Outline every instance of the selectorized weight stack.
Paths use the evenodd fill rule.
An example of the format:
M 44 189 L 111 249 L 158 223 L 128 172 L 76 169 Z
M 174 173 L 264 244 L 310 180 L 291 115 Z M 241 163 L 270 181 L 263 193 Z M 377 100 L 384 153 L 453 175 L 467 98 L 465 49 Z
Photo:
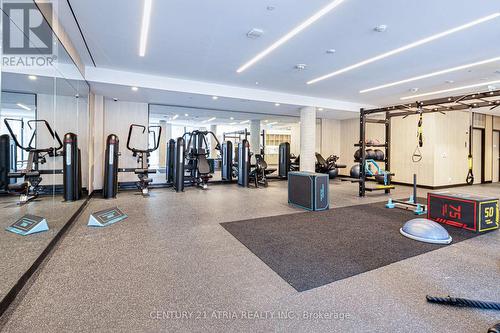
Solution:
M 10 139 L 9 135 L 0 135 L 0 192 L 4 192 L 8 191 L 8 185 L 10 182 L 8 175 L 11 170 L 11 158 Z
M 249 187 L 250 159 L 250 148 L 248 140 L 242 140 L 238 145 L 238 185 L 246 187 Z
M 279 145 L 279 165 L 278 174 L 280 178 L 286 179 L 288 178 L 288 174 L 290 170 L 290 145 L 288 142 L 284 142 Z
M 222 144 L 222 165 L 221 176 L 222 180 L 228 181 L 232 181 L 233 177 L 233 145 L 231 141 L 227 141 Z
M 175 153 L 175 141 L 174 139 L 170 139 L 167 144 L 166 159 L 166 178 L 167 184 L 172 184 L 174 179 L 174 167 L 175 163 L 174 159 Z
M 103 188 L 103 197 L 107 199 L 114 198 L 116 197 L 118 188 L 118 173 L 119 151 L 119 141 L 117 136 L 111 133 L 107 138 L 106 144 L 105 159 L 105 165 L 104 170 L 105 174 Z
M 63 173 L 64 195 L 65 201 L 75 201 L 80 199 L 82 195 L 81 166 L 81 154 L 78 146 L 77 135 L 73 133 L 68 133 L 64 135 L 63 144 Z
M 184 178 L 185 166 L 184 161 L 185 141 L 182 137 L 178 138 L 175 146 L 174 161 L 175 164 L 173 172 L 173 186 L 176 192 L 180 192 L 184 191 Z

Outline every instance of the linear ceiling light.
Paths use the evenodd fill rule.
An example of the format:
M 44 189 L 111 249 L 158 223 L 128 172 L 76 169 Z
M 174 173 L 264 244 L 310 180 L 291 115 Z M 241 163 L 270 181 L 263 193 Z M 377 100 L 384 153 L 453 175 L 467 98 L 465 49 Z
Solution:
M 436 91 L 425 93 L 414 95 L 402 97 L 399 99 L 403 100 L 412 99 L 426 96 L 444 93 L 450 92 L 467 89 L 486 86 L 491 85 L 498 83 L 500 83 L 500 79 L 495 81 L 484 82 L 458 87 L 452 88 Z
M 141 31 L 140 44 L 139 55 L 142 57 L 146 56 L 145 55 L 147 42 L 149 29 L 151 12 L 152 4 L 152 0 L 144 0 L 144 5 L 142 23 Z
M 373 91 L 394 86 L 414 81 L 435 76 L 444 74 L 456 71 L 481 65 L 487 64 L 493 62 L 500 61 L 500 57 L 496 57 L 489 59 L 485 60 L 464 65 L 459 66 L 422 75 L 386 84 L 377 86 L 372 88 L 365 89 L 360 91 L 360 93 L 364 93 Z
M 203 123 L 210 122 L 216 119 L 216 117 L 213 117 L 208 119 L 204 121 L 203 122 Z
M 245 120 L 243 121 L 242 121 L 238 124 L 243 124 L 248 123 L 251 121 L 249 120 Z
M 344 68 L 308 81 L 307 84 L 312 84 L 326 79 L 349 71 L 371 63 L 405 51 L 430 42 L 446 36 L 457 32 L 463 30 L 470 28 L 474 26 L 491 20 L 496 18 L 500 16 L 500 12 L 498 12 L 487 16 L 459 26 L 445 31 L 422 39 L 417 41 L 379 55 L 365 60 Z
M 30 110 L 32 109 L 27 106 L 21 103 L 19 103 L 15 104 L 23 109 L 27 110 L 28 111 L 32 111 Z
M 276 49 L 298 34 L 305 29 L 318 20 L 323 16 L 331 11 L 345 0 L 335 0 L 325 7 L 320 10 L 296 27 L 276 41 L 271 45 L 263 51 L 258 54 L 253 58 L 239 68 L 237 69 L 237 73 L 241 73 L 262 59 Z

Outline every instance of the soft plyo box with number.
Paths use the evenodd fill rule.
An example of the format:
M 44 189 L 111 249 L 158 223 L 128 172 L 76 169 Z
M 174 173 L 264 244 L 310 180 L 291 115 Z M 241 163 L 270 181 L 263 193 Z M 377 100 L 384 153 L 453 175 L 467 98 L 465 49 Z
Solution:
M 431 220 L 476 232 L 484 232 L 494 230 L 499 228 L 499 199 L 497 198 L 458 193 L 442 192 L 433 192 L 428 194 L 427 201 L 428 207 L 427 214 L 427 218 Z

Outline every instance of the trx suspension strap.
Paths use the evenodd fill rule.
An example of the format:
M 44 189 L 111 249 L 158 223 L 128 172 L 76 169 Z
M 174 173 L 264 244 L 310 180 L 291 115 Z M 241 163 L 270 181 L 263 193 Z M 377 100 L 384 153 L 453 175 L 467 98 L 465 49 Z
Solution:
M 469 133 L 469 143 L 468 164 L 468 173 L 466 179 L 466 184 L 471 185 L 474 183 L 473 166 L 473 116 L 472 108 L 469 109 L 469 110 L 469 120 L 470 124 Z
M 412 161 L 416 163 L 421 161 L 422 159 L 422 154 L 420 150 L 421 147 L 423 147 L 423 119 L 422 104 L 418 102 L 419 108 L 419 119 L 417 127 L 417 139 L 418 143 L 416 148 L 412 156 Z

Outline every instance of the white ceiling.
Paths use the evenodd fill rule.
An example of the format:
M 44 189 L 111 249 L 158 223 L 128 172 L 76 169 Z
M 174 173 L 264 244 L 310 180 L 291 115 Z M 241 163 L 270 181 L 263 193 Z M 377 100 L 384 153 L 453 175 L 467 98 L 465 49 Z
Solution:
M 236 69 L 273 42 L 330 2 L 326 0 L 271 0 L 265 1 L 203 0 L 154 0 L 146 57 L 140 58 L 138 52 L 143 1 L 70 0 L 76 15 L 98 67 L 253 88 L 377 105 L 385 105 L 399 102 L 399 98 L 411 94 L 408 89 L 417 87 L 423 92 L 460 86 L 484 80 L 500 80 L 500 62 L 440 76 L 360 95 L 358 90 L 480 60 L 500 56 L 500 18 L 496 19 L 313 85 L 305 85 L 306 81 L 434 34 L 500 11 L 500 0 L 348 0 L 284 45 L 243 73 L 237 74 Z M 91 84 L 93 88 L 109 94 L 130 96 L 129 87 Z M 158 102 L 176 104 L 176 96 L 148 90 L 143 98 L 151 98 Z M 246 38 L 246 32 L 253 28 L 260 28 L 265 32 L 261 38 L 253 40 Z M 75 43 L 87 64 L 92 65 L 81 41 Z M 389 28 L 383 33 L 374 32 L 373 27 L 385 23 Z M 300 62 L 309 65 L 305 71 L 297 71 L 292 67 Z M 79 39 L 74 28 L 67 28 L 74 41 Z M 67 15 L 62 20 L 63 25 L 70 25 L 72 18 Z M 326 54 L 326 49 L 336 48 L 335 54 Z M 238 101 L 231 101 L 230 108 L 239 106 Z M 271 5 L 275 7 L 271 12 L 265 8 Z

